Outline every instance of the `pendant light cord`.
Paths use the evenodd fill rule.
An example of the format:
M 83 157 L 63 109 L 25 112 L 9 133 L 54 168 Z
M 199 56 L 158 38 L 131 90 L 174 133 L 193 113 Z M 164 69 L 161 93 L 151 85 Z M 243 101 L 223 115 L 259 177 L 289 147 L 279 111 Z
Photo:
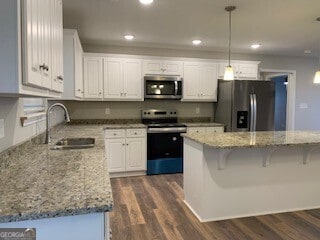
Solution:
M 229 11 L 229 47 L 228 62 L 228 66 L 231 66 L 230 62 L 231 60 L 231 26 L 232 28 L 231 21 L 231 11 Z

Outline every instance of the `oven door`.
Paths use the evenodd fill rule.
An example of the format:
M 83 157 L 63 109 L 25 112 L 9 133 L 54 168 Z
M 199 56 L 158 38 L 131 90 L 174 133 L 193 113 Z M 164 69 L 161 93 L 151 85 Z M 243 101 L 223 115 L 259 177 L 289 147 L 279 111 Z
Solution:
M 180 135 L 180 133 L 148 133 L 147 138 L 147 175 L 156 174 L 179 173 L 183 173 L 183 139 Z

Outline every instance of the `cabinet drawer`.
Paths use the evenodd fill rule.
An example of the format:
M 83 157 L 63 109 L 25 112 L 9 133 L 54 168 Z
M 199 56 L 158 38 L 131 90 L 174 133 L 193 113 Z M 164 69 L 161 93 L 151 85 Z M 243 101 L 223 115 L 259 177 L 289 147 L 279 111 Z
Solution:
M 146 135 L 146 129 L 127 129 L 126 133 L 126 137 L 130 138 L 133 137 L 145 137 Z
M 187 132 L 192 134 L 196 133 L 199 134 L 197 133 L 201 134 L 205 134 L 206 132 L 206 128 L 204 127 L 189 127 L 187 130 Z
M 114 129 L 110 130 L 105 130 L 105 138 L 124 138 L 125 136 L 125 129 Z
M 207 127 L 207 133 L 223 133 L 224 132 L 224 128 L 222 127 Z

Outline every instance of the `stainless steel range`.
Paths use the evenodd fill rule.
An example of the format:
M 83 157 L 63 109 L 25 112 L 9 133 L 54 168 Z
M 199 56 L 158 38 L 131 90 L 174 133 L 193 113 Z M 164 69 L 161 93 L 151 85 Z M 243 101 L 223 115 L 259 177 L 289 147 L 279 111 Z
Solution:
M 177 110 L 159 110 L 152 109 L 148 110 L 142 110 L 142 123 L 147 125 L 147 175 L 157 174 L 178 173 L 183 173 L 183 140 L 180 134 L 185 133 L 187 129 L 185 125 L 178 123 L 177 114 Z

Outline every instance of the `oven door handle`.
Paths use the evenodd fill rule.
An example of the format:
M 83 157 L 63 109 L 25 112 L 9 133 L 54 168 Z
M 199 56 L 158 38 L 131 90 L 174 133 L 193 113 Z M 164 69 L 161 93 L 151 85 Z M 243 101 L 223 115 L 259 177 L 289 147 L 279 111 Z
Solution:
M 187 129 L 184 127 L 177 127 L 173 128 L 148 128 L 147 133 L 186 133 Z

